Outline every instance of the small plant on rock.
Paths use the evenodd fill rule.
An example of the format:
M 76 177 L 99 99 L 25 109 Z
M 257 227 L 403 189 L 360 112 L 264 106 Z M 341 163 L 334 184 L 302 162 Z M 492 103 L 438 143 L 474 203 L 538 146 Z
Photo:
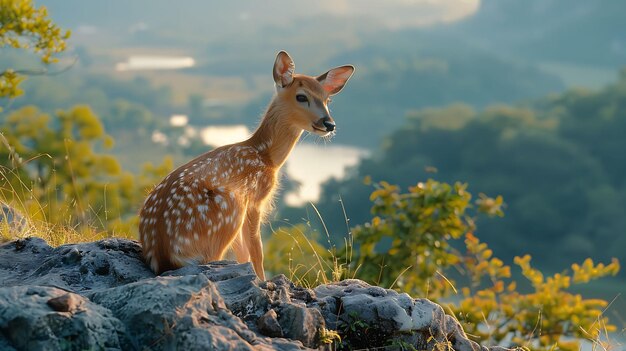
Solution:
M 337 331 L 326 329 L 328 328 L 321 328 L 319 331 L 319 335 L 320 343 L 323 344 L 330 344 L 341 343 L 342 340 L 340 335 Z

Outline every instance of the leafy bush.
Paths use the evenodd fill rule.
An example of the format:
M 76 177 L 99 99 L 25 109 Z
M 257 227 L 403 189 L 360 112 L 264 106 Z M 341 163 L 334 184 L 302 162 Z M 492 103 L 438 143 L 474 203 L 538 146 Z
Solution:
M 619 270 L 619 263 L 615 258 L 609 265 L 595 264 L 588 258 L 582 265 L 572 264 L 572 273 L 565 272 L 546 277 L 539 271 L 530 265 L 531 256 L 515 257 L 515 264 L 519 267 L 524 278 L 530 282 L 532 289 L 526 293 L 522 292 L 517 281 L 510 278 L 510 267 L 502 264 L 502 260 L 492 257 L 492 252 L 472 234 L 467 234 L 466 240 L 467 254 L 464 260 L 464 267 L 471 277 L 471 287 L 462 288 L 462 299 L 457 303 L 448 304 L 449 310 L 462 322 L 467 333 L 476 337 L 483 343 L 508 344 L 515 346 L 526 346 L 533 350 L 579 350 L 581 338 L 596 343 L 602 343 L 602 334 L 617 330 L 603 314 L 608 302 L 598 299 L 586 299 L 579 295 L 566 291 L 573 284 L 580 284 L 609 275 L 615 275 Z M 484 286 L 485 279 L 489 284 Z
M 32 220 L 69 227 L 84 234 L 103 231 L 133 235 L 136 231 L 136 213 L 148 189 L 171 169 L 171 162 L 167 158 L 161 166 L 146 165 L 143 172 L 138 176 L 123 171 L 115 157 L 98 151 L 112 148 L 113 139 L 106 134 L 98 117 L 87 107 L 78 106 L 68 111 L 59 111 L 53 116 L 43 113 L 32 107 L 23 108 L 8 115 L 0 126 L 0 201 L 11 204 Z
M 467 185 L 459 183 L 452 185 L 431 180 L 409 188 L 409 193 L 400 193 L 399 187 L 383 182 L 376 185 L 377 189 L 371 194 L 370 199 L 373 203 L 372 211 L 373 217 L 371 221 L 353 229 L 354 244 L 358 247 L 353 269 L 358 271 L 358 276 L 378 285 L 389 287 L 396 286 L 400 289 L 417 295 L 435 298 L 447 295 L 452 286 L 442 273 L 446 269 L 459 264 L 459 256 L 450 245 L 450 240 L 460 238 L 474 228 L 473 219 L 465 213 L 470 205 L 471 195 L 466 190 Z M 502 198 L 498 198 L 488 207 L 497 213 L 501 213 Z M 487 200 L 483 200 L 483 207 L 487 206 Z
M 600 344 L 603 334 L 616 329 L 603 314 L 608 302 L 597 299 L 588 299 L 568 291 L 572 284 L 584 284 L 594 279 L 617 274 L 620 265 L 615 259 L 608 265 L 594 263 L 588 258 L 582 265 L 572 264 L 570 272 L 558 273 L 548 277 L 530 266 L 530 256 L 516 257 L 514 262 L 521 270 L 522 282 L 512 277 L 512 268 L 494 256 L 492 251 L 473 234 L 476 227 L 471 211 L 494 216 L 502 216 L 504 204 L 502 197 L 491 198 L 481 193 L 473 205 L 466 184 L 457 183 L 452 185 L 432 179 L 409 188 L 409 192 L 401 192 L 400 187 L 383 182 L 378 183 L 370 198 L 373 203 L 371 221 L 352 229 L 353 236 L 346 242 L 346 247 L 336 250 L 323 248 L 313 241 L 317 238 L 310 229 L 279 230 L 268 242 L 266 260 L 274 272 L 289 271 L 297 278 L 303 271 L 293 267 L 305 267 L 304 278 L 307 282 L 324 282 L 310 277 L 358 278 L 374 284 L 399 290 L 438 301 L 463 324 L 469 335 L 484 344 L 496 344 L 514 347 L 525 347 L 534 350 L 578 350 L 581 338 Z M 284 261 L 289 256 L 289 267 L 276 265 L 276 261 Z M 467 286 L 460 285 L 455 281 L 464 277 L 468 281 Z M 294 240 L 286 240 L 282 233 L 290 233 Z M 298 263 L 294 266 L 292 258 L 297 256 Z M 350 337 L 344 332 L 342 338 Z

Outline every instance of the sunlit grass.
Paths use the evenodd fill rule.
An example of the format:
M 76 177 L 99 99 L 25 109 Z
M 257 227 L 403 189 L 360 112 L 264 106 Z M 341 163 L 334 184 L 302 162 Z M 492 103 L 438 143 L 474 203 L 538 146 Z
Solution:
M 44 239 L 50 246 L 57 246 L 72 243 L 89 242 L 111 237 L 112 235 L 109 231 L 99 230 L 94 225 L 84 224 L 79 225 L 75 224 L 71 224 L 71 220 L 68 218 L 67 223 L 53 223 L 37 218 L 46 213 L 45 205 L 35 201 L 35 205 L 32 204 L 28 206 L 37 215 L 33 215 L 28 212 L 21 212 L 14 207 L 10 205 L 3 207 L 4 211 L 0 212 L 0 242 L 3 242 L 31 237 L 36 237 Z M 117 231 L 116 236 L 129 237 Z M 13 214 L 9 216 L 6 214 L 9 210 Z
M 7 148 L 10 167 L 0 165 L 0 242 L 3 242 L 30 237 L 38 237 L 43 239 L 52 246 L 57 246 L 70 243 L 89 242 L 113 236 L 131 237 L 128 232 L 98 229 L 107 227 L 102 218 L 106 218 L 107 208 L 96 209 L 91 204 L 82 202 L 81 199 L 63 200 L 67 198 L 62 192 L 62 185 L 57 184 L 56 176 L 53 177 L 54 192 L 42 197 L 35 188 L 35 184 L 29 184 L 19 175 L 19 170 L 35 159 L 23 160 L 2 134 L 0 134 L 0 147 Z M 76 181 L 73 176 L 71 187 L 76 189 Z M 36 158 L 51 156 L 42 154 Z M 120 218 L 110 222 L 122 222 Z

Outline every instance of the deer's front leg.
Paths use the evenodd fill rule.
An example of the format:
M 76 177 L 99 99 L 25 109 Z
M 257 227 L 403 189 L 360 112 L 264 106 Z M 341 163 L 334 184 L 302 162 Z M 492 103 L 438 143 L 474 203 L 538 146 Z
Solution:
M 244 244 L 248 249 L 253 266 L 257 275 L 261 280 L 265 280 L 263 265 L 263 246 L 260 231 L 260 224 L 261 214 L 259 208 L 248 208 L 244 225 L 242 229 L 242 237 Z

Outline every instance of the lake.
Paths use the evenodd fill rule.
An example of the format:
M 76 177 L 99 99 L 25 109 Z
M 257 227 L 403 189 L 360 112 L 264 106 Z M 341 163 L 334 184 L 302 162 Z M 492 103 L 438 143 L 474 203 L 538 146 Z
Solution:
M 185 68 L 189 68 L 195 66 L 195 61 L 192 57 L 184 56 L 150 56 L 132 55 L 124 62 L 120 62 L 116 64 L 115 69 L 118 71 L 152 70 L 168 70 Z

